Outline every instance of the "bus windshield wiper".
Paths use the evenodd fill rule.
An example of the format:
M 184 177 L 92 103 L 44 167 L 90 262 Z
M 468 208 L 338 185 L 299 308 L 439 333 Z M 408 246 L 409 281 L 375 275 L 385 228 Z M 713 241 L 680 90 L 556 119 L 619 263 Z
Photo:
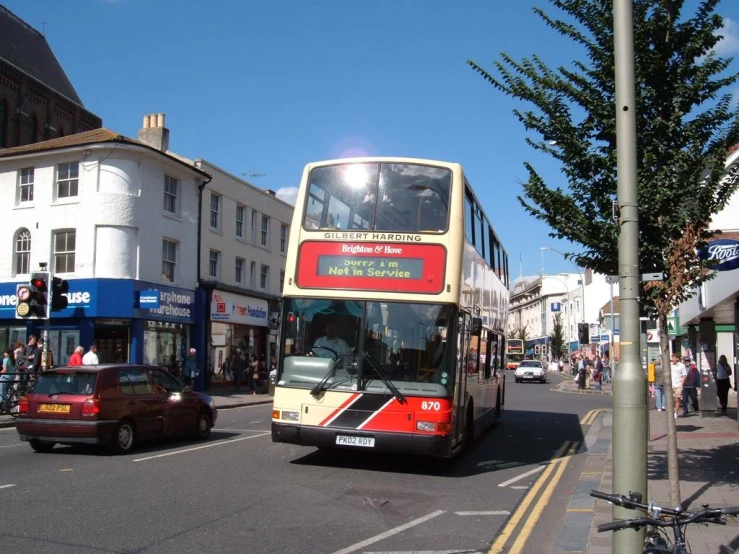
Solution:
M 394 396 L 401 404 L 407 402 L 404 396 L 384 373 L 381 369 L 379 365 L 371 358 L 367 352 L 364 353 L 364 358 L 378 375 L 382 381 L 393 394 Z
M 316 396 L 320 394 L 324 389 L 330 378 L 334 373 L 336 368 L 332 367 L 322 379 L 322 380 L 317 383 L 310 393 L 311 395 Z

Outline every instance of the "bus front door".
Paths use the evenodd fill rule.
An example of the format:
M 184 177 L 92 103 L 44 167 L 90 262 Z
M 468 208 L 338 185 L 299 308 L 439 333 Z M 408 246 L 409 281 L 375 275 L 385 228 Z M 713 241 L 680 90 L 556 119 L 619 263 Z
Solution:
M 459 326 L 457 336 L 457 350 L 455 374 L 455 394 L 454 409 L 452 431 L 452 448 L 455 448 L 463 442 L 465 429 L 465 407 L 467 378 L 466 371 L 466 365 L 470 339 L 471 315 L 466 312 L 462 312 L 459 318 Z

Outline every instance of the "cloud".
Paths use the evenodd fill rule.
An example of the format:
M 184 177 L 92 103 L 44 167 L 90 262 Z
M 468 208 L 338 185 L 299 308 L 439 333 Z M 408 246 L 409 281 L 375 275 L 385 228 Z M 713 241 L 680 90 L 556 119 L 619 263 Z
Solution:
M 296 199 L 298 192 L 298 187 L 281 187 L 276 192 L 276 196 L 281 200 L 292 205 L 295 205 Z
M 739 24 L 735 21 L 728 18 L 724 18 L 724 27 L 715 34 L 722 35 L 722 39 L 715 46 L 714 51 L 719 55 L 729 55 L 735 53 L 739 53 Z

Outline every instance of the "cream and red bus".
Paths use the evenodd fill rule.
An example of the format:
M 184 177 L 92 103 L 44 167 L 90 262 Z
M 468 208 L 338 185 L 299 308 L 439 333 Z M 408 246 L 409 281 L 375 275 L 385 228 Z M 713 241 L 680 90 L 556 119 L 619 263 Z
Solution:
M 507 256 L 459 164 L 417 159 L 374 157 L 334 160 L 308 164 L 303 172 L 289 238 L 280 322 L 280 351 L 272 417 L 272 441 L 326 448 L 347 448 L 426 455 L 447 458 L 455 455 L 501 417 L 505 399 L 505 338 L 509 296 Z
M 507 338 L 506 353 L 507 369 L 512 370 L 516 369 L 524 358 L 524 341 L 521 339 Z

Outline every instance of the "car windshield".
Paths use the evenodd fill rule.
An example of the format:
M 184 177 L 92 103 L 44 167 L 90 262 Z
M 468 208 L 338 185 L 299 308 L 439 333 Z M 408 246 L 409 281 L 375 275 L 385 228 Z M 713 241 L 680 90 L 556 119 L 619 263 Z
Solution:
M 310 174 L 304 225 L 305 229 L 333 229 L 445 233 L 448 228 L 448 212 L 452 175 L 450 169 L 417 164 L 389 164 L 355 163 L 332 165 L 313 169 Z
M 520 367 L 530 367 L 541 368 L 542 366 L 541 362 L 537 361 L 532 361 L 528 360 L 530 361 L 522 361 L 519 366 Z
M 71 371 L 54 371 L 42 373 L 33 387 L 32 392 L 36 394 L 64 394 L 83 395 L 92 394 L 97 376 L 97 372 L 82 371 Z
M 278 385 L 314 389 L 316 394 L 322 390 L 359 390 L 370 392 L 433 396 L 450 396 L 453 389 L 453 369 L 451 356 L 447 355 L 447 330 L 451 321 L 452 307 L 444 305 L 321 299 L 297 299 L 285 298 L 283 315 L 282 366 L 279 370 Z

